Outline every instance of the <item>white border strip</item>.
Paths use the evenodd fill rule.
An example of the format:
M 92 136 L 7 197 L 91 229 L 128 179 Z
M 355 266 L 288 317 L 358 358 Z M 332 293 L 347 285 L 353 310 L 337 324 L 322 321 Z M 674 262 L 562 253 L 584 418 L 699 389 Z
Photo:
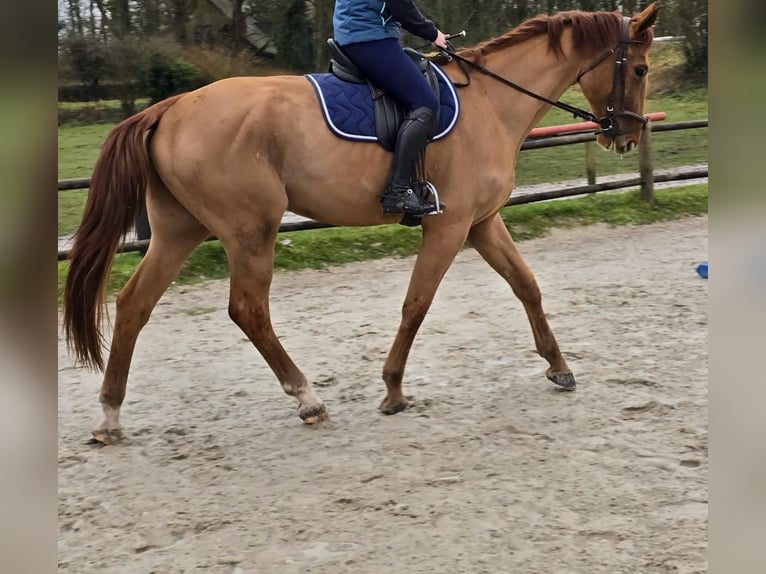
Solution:
M 454 128 L 460 113 L 460 105 L 458 96 L 454 85 L 451 80 L 441 68 L 435 64 L 431 64 L 436 73 L 443 78 L 452 96 L 455 103 L 455 109 L 452 120 L 448 126 L 441 132 L 432 138 L 433 141 L 443 138 Z

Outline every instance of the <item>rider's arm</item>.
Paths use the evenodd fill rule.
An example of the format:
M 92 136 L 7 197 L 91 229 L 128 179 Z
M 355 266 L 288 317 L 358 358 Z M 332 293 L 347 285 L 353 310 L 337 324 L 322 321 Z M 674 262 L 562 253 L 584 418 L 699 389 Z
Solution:
M 437 28 L 433 22 L 425 17 L 420 11 L 413 0 L 387 0 L 387 6 L 394 19 L 399 22 L 404 29 L 413 34 L 431 42 L 437 39 L 438 32 Z

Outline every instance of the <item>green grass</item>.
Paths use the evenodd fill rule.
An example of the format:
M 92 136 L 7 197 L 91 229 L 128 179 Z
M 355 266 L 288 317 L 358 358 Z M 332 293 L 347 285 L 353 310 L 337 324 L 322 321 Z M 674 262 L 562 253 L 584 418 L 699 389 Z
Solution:
M 655 192 L 656 201 L 654 207 L 650 207 L 646 202 L 640 199 L 638 190 L 630 190 L 624 193 L 604 194 L 594 194 L 574 199 L 527 204 L 505 208 L 501 213 L 514 238 L 519 241 L 544 236 L 553 228 L 558 228 L 603 223 L 615 226 L 632 224 L 640 225 L 706 214 L 708 207 L 708 184 L 699 184 Z
M 573 199 L 519 205 L 502 209 L 501 214 L 517 241 L 544 236 L 553 228 L 592 224 L 600 222 L 612 225 L 644 224 L 690 216 L 702 215 L 707 212 L 708 185 L 694 185 L 656 192 L 656 205 L 651 207 L 640 199 L 637 189 L 623 193 L 594 195 Z M 417 252 L 420 241 L 420 230 L 395 225 L 364 228 L 333 228 L 279 234 L 276 247 L 275 268 L 282 270 L 293 270 L 307 268 L 321 268 L 358 261 L 394 256 L 407 256 Z M 176 280 L 176 284 L 192 284 L 207 280 L 228 277 L 228 268 L 224 251 L 217 240 L 200 245 L 187 261 Z M 108 292 L 113 293 L 123 285 L 141 259 L 135 252 L 116 255 L 108 286 Z M 59 296 L 61 291 L 68 267 L 68 262 L 58 262 Z
M 120 100 L 104 100 L 96 102 L 58 102 L 58 122 L 59 126 L 66 125 L 89 125 L 102 123 L 109 124 L 113 124 L 118 122 L 125 117 Z M 139 111 L 148 105 L 150 99 L 144 98 L 140 98 L 135 101 L 135 110 Z
M 117 112 L 121 111 L 121 101 L 114 99 L 116 100 L 103 100 L 96 102 L 59 102 L 58 107 L 59 111 L 80 111 L 88 109 L 101 110 L 108 110 L 111 112 Z M 140 98 L 136 100 L 136 107 L 140 109 L 148 104 L 149 100 L 148 98 Z
M 114 124 L 94 124 L 85 126 L 78 126 L 68 125 L 58 127 L 58 179 L 89 178 L 98 157 L 102 143 Z M 79 224 L 87 195 L 87 190 L 72 190 L 58 193 L 58 235 L 72 233 Z
M 115 124 L 93 124 L 84 126 L 72 125 L 59 126 L 58 131 L 58 179 L 89 178 L 98 157 L 101 146 L 107 135 Z M 73 192 L 65 192 L 60 196 L 66 196 Z

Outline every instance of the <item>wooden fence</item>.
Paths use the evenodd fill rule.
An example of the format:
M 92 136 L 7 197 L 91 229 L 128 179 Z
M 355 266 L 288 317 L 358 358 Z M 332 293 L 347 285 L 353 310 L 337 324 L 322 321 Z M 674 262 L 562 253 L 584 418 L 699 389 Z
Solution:
M 650 121 L 639 148 L 639 172 L 637 176 L 610 182 L 596 183 L 596 178 L 593 148 L 596 140 L 595 124 L 586 122 L 533 129 L 522 146 L 521 150 L 530 150 L 584 143 L 585 147 L 585 156 L 588 185 L 579 186 L 527 194 L 509 199 L 505 206 L 515 205 L 562 198 L 633 187 L 640 187 L 642 198 L 650 203 L 654 203 L 654 183 L 702 178 L 709 176 L 707 168 L 684 169 L 670 174 L 655 174 L 652 162 L 651 147 L 652 133 L 657 132 L 704 128 L 708 127 L 708 119 L 661 124 L 653 123 L 665 119 L 665 114 L 660 112 L 649 114 Z M 117 252 L 144 251 L 148 245 L 148 226 L 145 221 L 139 223 L 139 241 L 125 242 L 119 246 Z M 283 222 L 278 231 L 282 232 L 327 228 L 333 226 L 312 220 L 291 222 Z M 88 188 L 90 180 L 86 178 L 62 180 L 58 182 L 58 192 Z M 68 259 L 70 250 L 58 250 L 58 260 Z M 212 235 L 208 240 L 217 239 Z

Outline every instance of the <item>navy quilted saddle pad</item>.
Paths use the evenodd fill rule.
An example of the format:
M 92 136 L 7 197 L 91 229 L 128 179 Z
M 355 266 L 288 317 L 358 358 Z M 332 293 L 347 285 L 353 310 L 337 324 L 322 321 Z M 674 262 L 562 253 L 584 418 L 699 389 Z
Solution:
M 325 119 L 332 132 L 345 139 L 358 141 L 377 142 L 373 102 L 369 85 L 351 83 L 341 80 L 331 73 L 306 74 L 316 92 Z M 455 88 L 450 80 L 438 66 L 433 66 L 438 80 L 441 96 L 438 130 L 432 141 L 444 138 L 453 128 L 459 115 L 459 102 Z

